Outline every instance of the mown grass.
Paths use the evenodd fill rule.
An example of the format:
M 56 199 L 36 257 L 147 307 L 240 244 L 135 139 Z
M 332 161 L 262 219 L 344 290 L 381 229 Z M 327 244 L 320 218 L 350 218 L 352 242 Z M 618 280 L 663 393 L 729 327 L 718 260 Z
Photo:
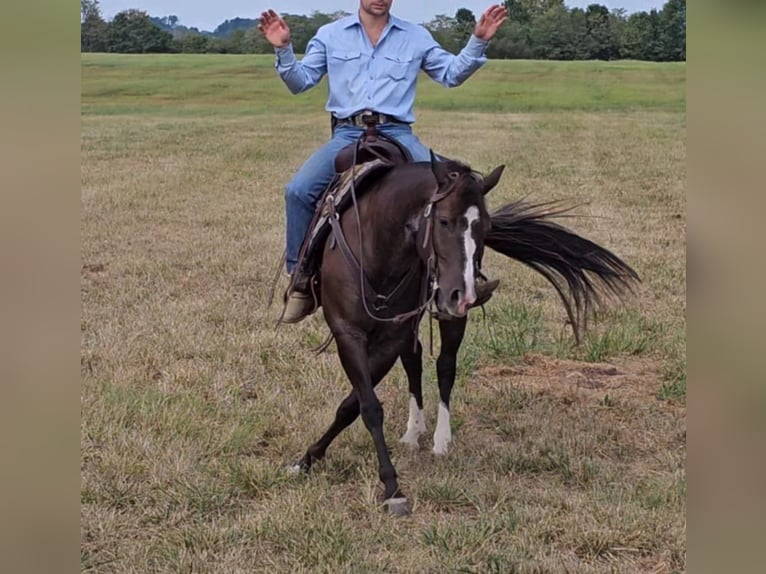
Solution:
M 285 97 L 286 91 L 280 81 L 275 81 L 274 57 L 265 55 L 175 55 L 171 57 L 141 55 L 82 54 L 83 113 L 105 115 L 137 114 L 179 117 L 207 115 L 226 116 L 243 116 L 281 113 L 314 112 L 321 108 L 326 98 L 324 86 L 295 97 Z M 418 99 L 419 110 L 505 113 L 574 110 L 610 111 L 643 109 L 685 111 L 685 65 L 681 63 L 659 65 L 645 62 L 574 62 L 494 61 L 481 72 L 482 81 L 471 81 L 454 90 L 445 90 L 423 76 Z
M 407 383 L 398 365 L 379 389 L 386 411 L 386 434 L 403 487 L 414 503 L 413 517 L 395 521 L 381 512 L 374 449 L 363 425 L 355 425 L 339 438 L 309 477 L 291 476 L 283 470 L 324 430 L 349 386 L 333 350 L 316 358 L 309 351 L 327 332 L 319 315 L 297 326 L 273 330 L 277 311 L 264 306 L 283 244 L 283 185 L 314 147 L 328 137 L 322 90 L 291 98 L 274 74 L 271 57 L 83 55 L 82 64 L 82 570 L 90 572 L 669 572 L 685 570 L 685 105 L 683 64 L 491 62 L 464 87 L 450 91 L 422 82 L 416 128 L 423 141 L 484 171 L 504 162 L 509 168 L 488 199 L 492 208 L 527 194 L 532 200 L 571 199 L 582 205 L 566 224 L 624 257 L 644 279 L 636 295 L 599 313 L 577 347 L 555 292 L 532 272 L 489 251 L 484 267 L 502 285 L 483 313 L 474 311 L 461 353 L 452 409 L 454 448 L 445 460 L 431 456 L 429 435 L 421 438 L 422 451 L 413 454 L 396 442 L 407 422 Z M 425 399 L 428 430 L 434 431 L 437 396 L 433 359 L 425 357 Z

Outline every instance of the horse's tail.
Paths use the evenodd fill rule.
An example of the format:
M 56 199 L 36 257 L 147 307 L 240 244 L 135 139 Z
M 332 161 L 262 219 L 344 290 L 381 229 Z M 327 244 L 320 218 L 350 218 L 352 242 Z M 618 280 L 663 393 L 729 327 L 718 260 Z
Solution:
M 555 288 L 565 307 L 576 338 L 579 342 L 580 327 L 585 327 L 590 312 L 601 304 L 602 295 L 621 297 L 631 292 L 640 278 L 630 266 L 610 251 L 550 220 L 559 217 L 568 216 L 572 208 L 560 202 L 530 203 L 520 200 L 502 207 L 491 215 L 491 228 L 485 239 L 486 246 L 508 257 L 518 260 L 543 275 Z

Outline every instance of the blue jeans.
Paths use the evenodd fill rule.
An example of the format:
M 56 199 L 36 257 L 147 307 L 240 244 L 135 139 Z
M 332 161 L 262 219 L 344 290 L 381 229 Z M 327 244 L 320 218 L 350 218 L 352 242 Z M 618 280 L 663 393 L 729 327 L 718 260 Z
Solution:
M 286 264 L 288 273 L 292 273 L 297 261 L 301 245 L 311 221 L 317 201 L 335 174 L 334 160 L 339 151 L 347 145 L 355 142 L 364 131 L 364 128 L 348 125 L 338 125 L 330 141 L 315 151 L 294 176 L 286 187 L 285 199 L 286 203 Z M 409 150 L 415 162 L 431 160 L 429 151 L 412 132 L 411 126 L 399 124 L 383 124 L 378 126 L 378 131 L 396 140 Z

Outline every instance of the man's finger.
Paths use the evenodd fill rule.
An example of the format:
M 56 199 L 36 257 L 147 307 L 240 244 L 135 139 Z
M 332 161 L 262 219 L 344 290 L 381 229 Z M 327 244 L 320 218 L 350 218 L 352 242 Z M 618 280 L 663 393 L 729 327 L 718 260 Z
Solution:
M 502 16 L 504 11 L 504 8 L 499 6 L 495 6 L 495 7 L 491 9 L 489 16 L 494 20 L 495 20 Z
M 497 19 L 497 18 L 505 15 L 506 9 L 502 6 L 498 5 L 494 7 L 493 7 L 491 11 L 491 15 L 493 19 Z

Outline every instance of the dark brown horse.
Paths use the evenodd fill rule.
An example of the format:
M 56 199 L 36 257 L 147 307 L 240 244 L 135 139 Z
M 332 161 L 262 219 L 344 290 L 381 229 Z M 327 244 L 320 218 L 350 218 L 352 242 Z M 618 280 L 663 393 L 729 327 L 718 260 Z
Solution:
M 503 165 L 484 177 L 459 162 L 433 160 L 429 163 L 402 164 L 391 168 L 367 183 L 356 204 L 337 220 L 347 242 L 345 251 L 336 239 L 326 241 L 321 268 L 321 299 L 325 318 L 337 343 L 339 358 L 353 388 L 337 409 L 334 422 L 294 467 L 308 472 L 313 462 L 323 458 L 331 441 L 360 415 L 372 436 L 379 461 L 379 476 L 384 485 L 384 502 L 391 514 L 409 513 L 409 504 L 398 483 L 383 433 L 383 409 L 373 389 L 400 358 L 409 380 L 410 408 L 407 430 L 401 441 L 415 447 L 425 429 L 421 388 L 422 348 L 417 338 L 417 328 L 425 309 L 424 301 L 432 298 L 437 308 L 441 344 L 437 367 L 440 401 L 433 450 L 438 455 L 446 454 L 451 439 L 449 406 L 456 370 L 456 356 L 466 329 L 467 313 L 476 298 L 474 286 L 484 245 L 528 265 L 545 276 L 559 293 L 575 328 L 604 291 L 619 295 L 639 279 L 631 268 L 612 253 L 549 220 L 565 211 L 552 204 L 532 205 L 517 201 L 489 216 L 484 197 L 499 181 Z

